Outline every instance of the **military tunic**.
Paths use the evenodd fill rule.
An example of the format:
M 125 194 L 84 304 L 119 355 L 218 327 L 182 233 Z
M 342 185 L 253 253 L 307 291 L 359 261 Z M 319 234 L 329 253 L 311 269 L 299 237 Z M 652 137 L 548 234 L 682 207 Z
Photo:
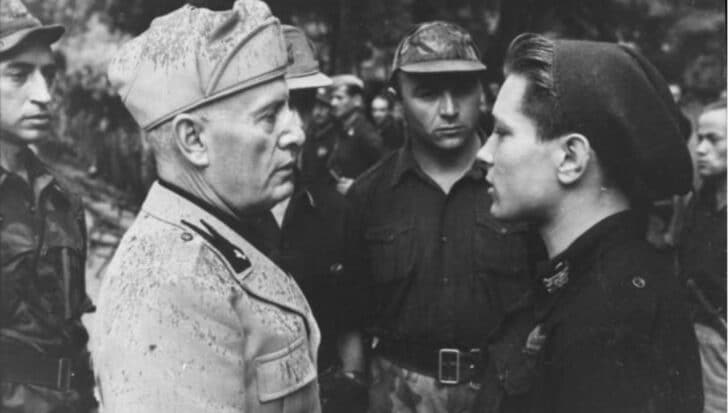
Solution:
M 84 263 L 86 250 L 83 208 L 79 200 L 68 195 L 29 149 L 22 154 L 26 161 L 29 183 L 17 175 L 0 168 L 0 331 L 0 409 L 4 412 L 43 412 L 86 411 L 95 405 L 92 392 L 93 383 L 86 347 L 88 334 L 81 322 L 82 313 L 91 311 L 93 307 L 85 292 Z
M 319 330 L 306 300 L 295 282 L 238 234 L 230 220 L 178 189 L 154 183 L 136 221 L 125 235 L 109 267 L 100 291 L 96 346 L 93 352 L 104 413 L 129 412 L 315 412 L 320 411 L 316 367 L 316 353 L 320 340 Z
M 698 412 L 702 410 L 702 394 L 699 358 L 695 336 L 687 313 L 685 300 L 668 260 L 654 251 L 644 238 L 644 228 L 633 212 L 623 212 L 608 217 L 584 233 L 564 252 L 552 260 L 535 294 L 536 319 L 540 326 L 530 334 L 524 348 L 537 349 L 535 356 L 539 358 L 541 371 L 534 385 L 534 411 L 559 413 L 582 412 Z M 542 346 L 537 343 L 546 337 Z

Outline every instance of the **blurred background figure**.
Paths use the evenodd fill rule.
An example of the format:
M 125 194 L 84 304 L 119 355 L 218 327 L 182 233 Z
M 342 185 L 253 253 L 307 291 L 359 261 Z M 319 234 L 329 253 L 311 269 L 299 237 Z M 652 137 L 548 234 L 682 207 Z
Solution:
M 393 113 L 394 105 L 393 99 L 387 93 L 380 93 L 373 98 L 370 105 L 370 113 L 376 129 L 382 138 L 383 147 L 385 151 L 393 151 L 402 147 L 405 141 L 404 126 L 402 118 L 396 118 Z
M 301 174 L 300 178 L 306 182 L 324 182 L 331 183 L 332 179 L 327 165 L 337 138 L 341 132 L 340 126 L 335 120 L 331 112 L 330 96 L 325 87 L 320 87 L 315 92 L 315 99 L 311 113 L 310 121 L 304 125 L 306 137 L 299 164 Z
M 333 114 L 341 125 L 342 131 L 335 143 L 328 165 L 330 173 L 336 181 L 336 186 L 340 193 L 345 194 L 353 182 L 359 175 L 377 162 L 383 154 L 384 150 L 381 136 L 365 115 L 364 82 L 359 78 L 350 74 L 344 74 L 333 77 L 331 104 Z
M 344 266 L 344 221 L 347 210 L 347 200 L 327 181 L 320 179 L 303 179 L 297 174 L 293 195 L 273 206 L 271 210 L 240 217 L 245 232 L 252 243 L 294 278 L 308 300 L 321 330 L 322 340 L 318 355 L 318 366 L 322 408 L 325 413 L 364 412 L 366 408 L 367 390 L 362 378 L 363 363 L 348 356 L 350 346 L 359 342 L 347 338 L 350 326 L 355 320 L 348 308 L 352 292 L 348 269 Z M 283 31 L 292 59 L 287 68 L 286 78 L 289 89 L 291 110 L 298 119 L 300 130 L 309 133 L 314 130 L 317 122 L 325 121 L 326 106 L 320 99 L 318 90 L 331 84 L 331 79 L 320 72 L 313 45 L 300 28 L 284 25 Z M 308 144 L 309 151 L 328 150 L 326 139 L 315 135 Z M 313 161 L 320 165 L 327 153 L 314 153 Z M 303 165 L 313 159 L 305 158 Z
M 705 397 L 705 412 L 726 412 L 726 323 L 725 319 L 726 305 L 726 152 L 726 101 L 722 100 L 707 106 L 699 117 L 697 127 L 696 165 L 702 184 L 689 201 L 684 228 L 678 248 L 680 272 L 691 294 L 692 314 L 700 349 Z

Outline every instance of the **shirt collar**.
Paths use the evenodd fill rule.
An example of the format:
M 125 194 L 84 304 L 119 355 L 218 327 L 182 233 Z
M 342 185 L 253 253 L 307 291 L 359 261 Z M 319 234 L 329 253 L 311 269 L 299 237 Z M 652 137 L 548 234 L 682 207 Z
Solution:
M 400 183 L 404 175 L 410 172 L 424 179 L 430 180 L 421 169 L 415 158 L 410 145 L 408 144 L 398 150 L 396 157 L 395 165 L 390 184 L 393 187 Z M 477 159 L 473 163 L 470 168 L 461 179 L 483 180 L 487 171 L 485 163 Z
M 547 262 L 539 265 L 540 280 L 547 280 L 565 271 L 568 278 L 573 279 L 586 272 L 594 263 L 602 250 L 613 245 L 621 244 L 630 239 L 640 238 L 644 231 L 644 223 L 639 219 L 639 215 L 635 211 L 627 210 L 608 216 L 593 226 L 581 235 L 565 250 Z
M 60 190 L 54 177 L 50 174 L 45 166 L 29 148 L 25 147 L 20 151 L 20 156 L 25 165 L 26 170 L 28 174 L 28 180 L 32 188 L 35 199 L 37 199 L 44 190 L 49 187 L 58 190 Z M 4 182 L 8 176 L 18 175 L 0 167 L 0 185 Z M 23 179 L 18 176 L 18 179 L 22 180 Z

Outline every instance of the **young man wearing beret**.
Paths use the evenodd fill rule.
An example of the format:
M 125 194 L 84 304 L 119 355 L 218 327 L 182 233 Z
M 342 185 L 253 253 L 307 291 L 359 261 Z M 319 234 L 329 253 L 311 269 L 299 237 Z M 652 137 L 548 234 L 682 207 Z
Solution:
M 516 38 L 508 50 L 505 66 L 506 78 L 494 107 L 495 129 L 478 155 L 487 163 L 493 215 L 501 220 L 526 219 L 537 225 L 550 259 L 539 271 L 539 281 L 533 295 L 537 325 L 522 346 L 539 367 L 532 383 L 534 412 L 700 412 L 702 408 L 700 369 L 696 341 L 682 292 L 669 260 L 654 251 L 644 238 L 645 220 L 643 206 L 649 198 L 688 192 L 691 184 L 691 162 L 679 128 L 679 114 L 665 83 L 654 67 L 635 51 L 615 44 L 580 41 L 553 40 L 529 33 Z
M 158 181 L 152 187 L 135 222 L 123 238 L 101 284 L 94 353 L 103 412 L 320 412 L 316 366 L 320 332 L 307 302 L 294 280 L 245 239 L 238 216 L 255 211 L 265 211 L 292 194 L 295 162 L 304 139 L 288 106 L 288 89 L 284 80 L 288 58 L 279 22 L 264 3 L 256 0 L 238 0 L 228 9 L 216 11 L 188 5 L 154 20 L 148 30 L 122 47 L 109 69 L 109 77 L 137 122 L 147 131 L 157 162 Z
M 496 382 L 482 382 L 488 359 L 501 357 L 489 354 L 484 345 L 490 333 L 498 328 L 507 310 L 527 288 L 531 271 L 529 267 L 529 245 L 526 226 L 497 223 L 488 212 L 489 196 L 483 182 L 485 170 L 475 157 L 485 137 L 478 127 L 481 77 L 485 69 L 470 33 L 456 25 L 436 20 L 418 25 L 400 43 L 395 54 L 392 79 L 402 104 L 406 122 L 407 145 L 389 155 L 355 182 L 348 195 L 352 202 L 352 216 L 349 222 L 354 270 L 358 271 L 357 278 L 371 294 L 365 301 L 367 317 L 365 329 L 372 339 L 370 367 L 371 375 L 370 412 L 474 412 L 475 397 L 482 386 L 501 386 Z
M 64 27 L 56 25 L 43 26 L 19 0 L 3 0 L 0 4 L 0 293 L 0 412 L 22 412 L 42 413 L 51 412 L 90 412 L 96 405 L 93 393 L 93 376 L 86 347 L 88 334 L 81 322 L 81 316 L 93 308 L 85 292 L 84 261 L 86 251 L 84 214 L 80 200 L 69 195 L 35 155 L 30 146 L 49 137 L 51 123 L 52 84 L 57 68 L 50 46 L 62 36 Z

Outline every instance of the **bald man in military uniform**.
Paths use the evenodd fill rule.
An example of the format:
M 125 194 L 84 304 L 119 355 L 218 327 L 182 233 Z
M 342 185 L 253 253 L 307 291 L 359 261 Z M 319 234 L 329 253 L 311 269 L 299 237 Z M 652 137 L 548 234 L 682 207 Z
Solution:
M 288 106 L 288 91 L 284 77 L 288 59 L 281 27 L 265 4 L 256 0 L 237 0 L 230 9 L 217 11 L 188 5 L 154 20 L 148 30 L 122 47 L 109 69 L 109 77 L 137 122 L 148 132 L 157 162 L 158 181 L 152 187 L 136 220 L 121 242 L 100 289 L 96 344 L 93 352 L 101 401 L 105 412 L 320 412 L 316 367 L 320 333 L 307 302 L 295 281 L 255 248 L 241 235 L 239 214 L 267 210 L 292 194 L 295 161 L 304 138 Z

